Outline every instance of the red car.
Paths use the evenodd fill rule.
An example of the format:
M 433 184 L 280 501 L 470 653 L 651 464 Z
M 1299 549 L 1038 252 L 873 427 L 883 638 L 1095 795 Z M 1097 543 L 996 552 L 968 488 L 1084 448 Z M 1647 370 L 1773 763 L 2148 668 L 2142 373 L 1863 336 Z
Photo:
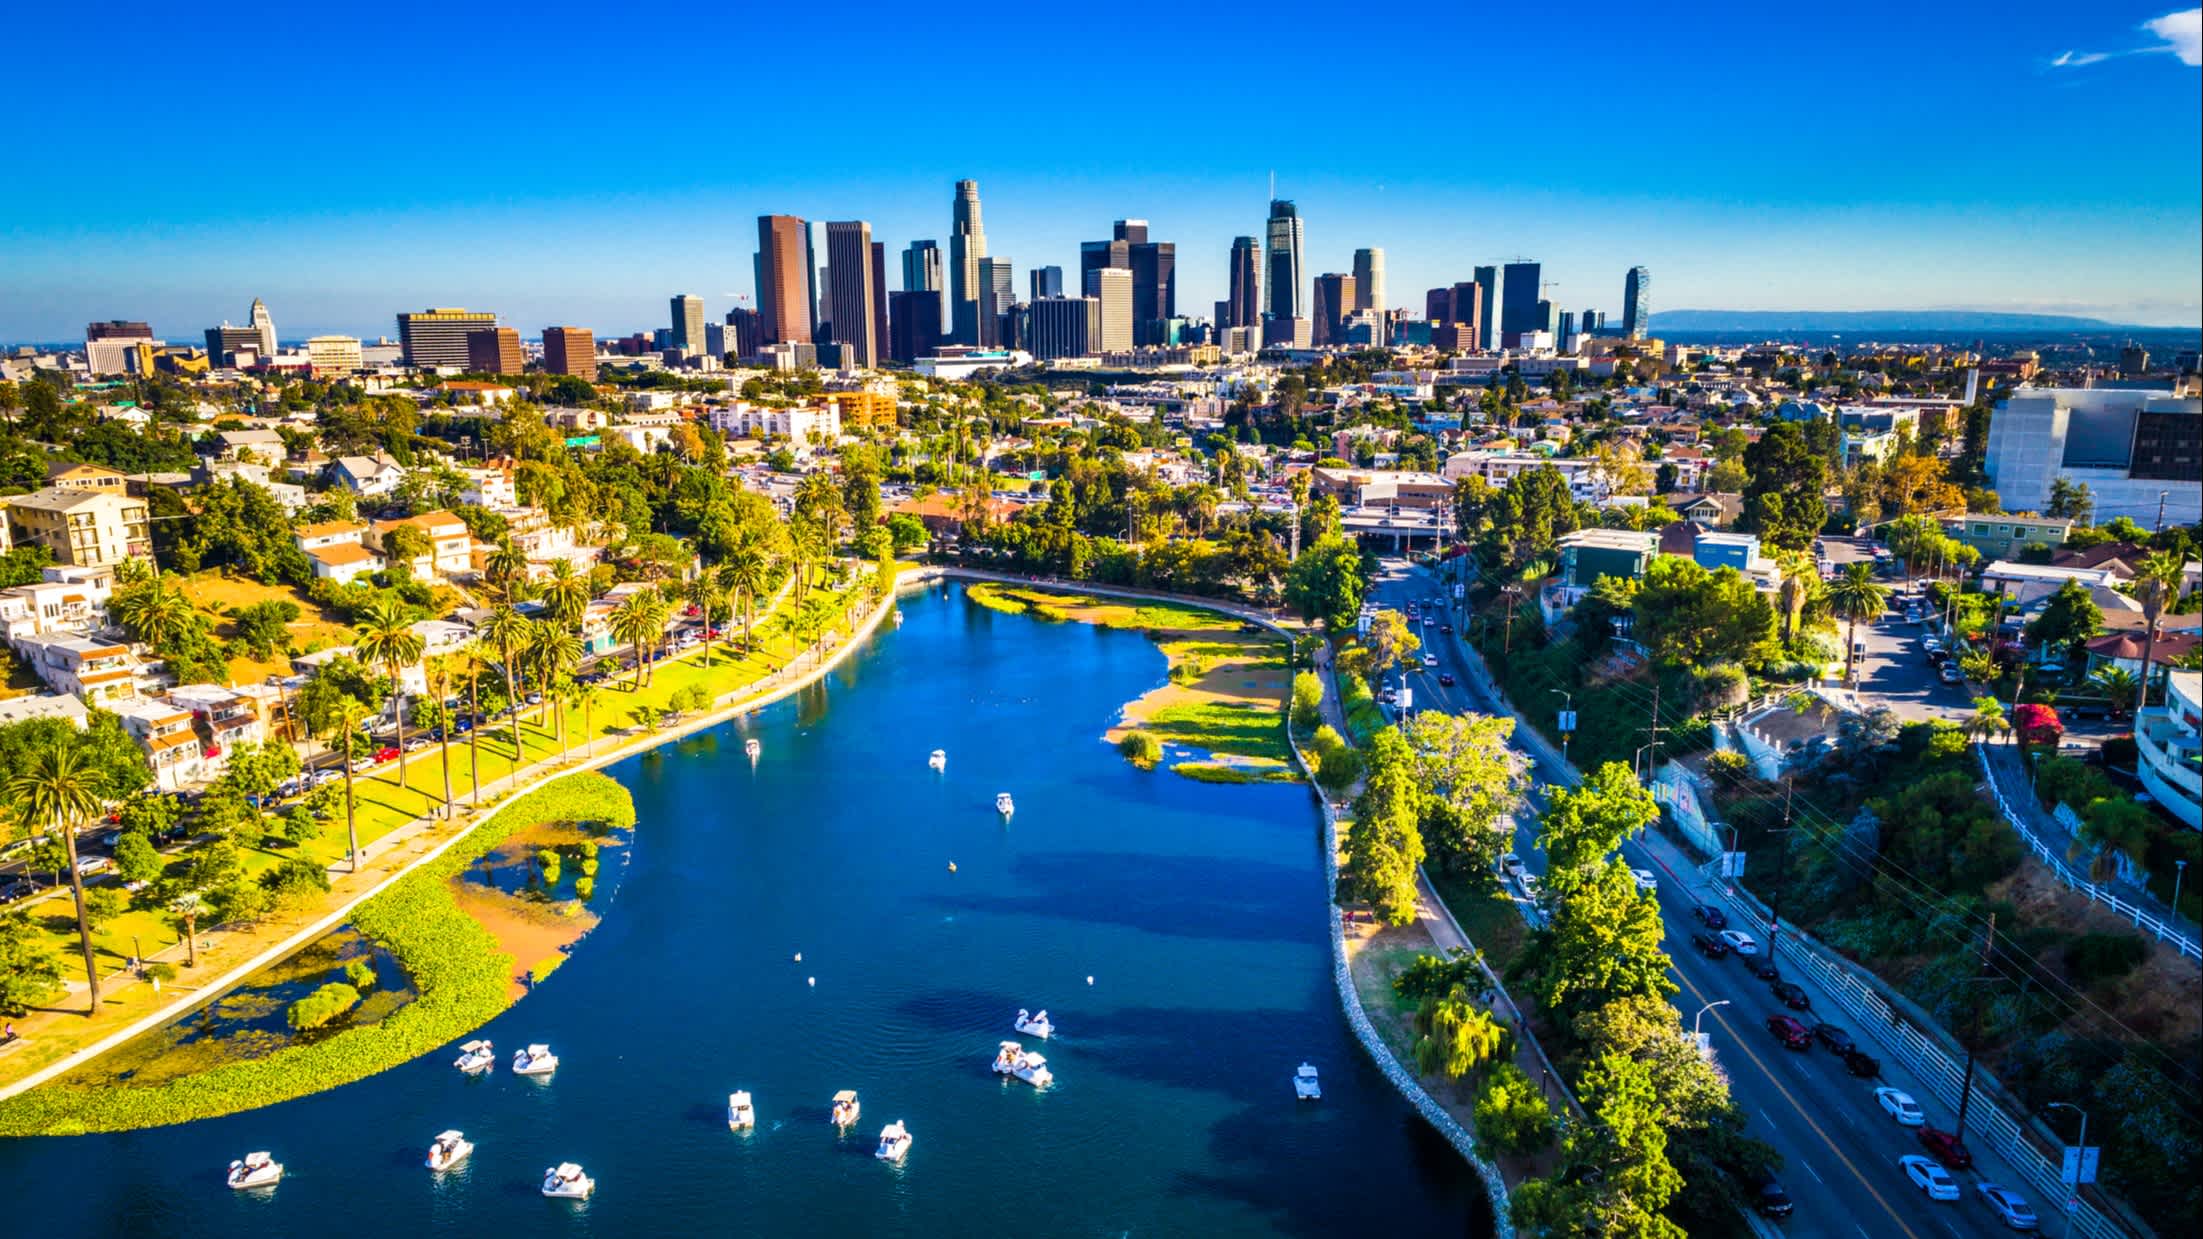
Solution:
M 396 760 L 401 754 L 401 750 L 393 746 L 387 746 L 380 749 L 373 755 L 375 760 L 378 764 Z
M 1930 1126 L 1922 1126 L 1916 1130 L 1920 1143 L 1950 1169 L 1970 1169 L 1974 1162 L 1971 1153 L 1955 1133 Z
M 1766 1021 L 1766 1027 L 1789 1049 L 1803 1051 L 1810 1050 L 1814 1039 L 1808 1027 L 1793 1017 L 1778 1014 L 1769 1016 Z

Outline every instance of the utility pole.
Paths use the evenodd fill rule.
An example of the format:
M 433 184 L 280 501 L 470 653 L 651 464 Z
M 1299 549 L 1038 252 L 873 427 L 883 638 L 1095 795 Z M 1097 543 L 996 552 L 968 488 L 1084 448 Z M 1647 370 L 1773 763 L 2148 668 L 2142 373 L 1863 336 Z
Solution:
M 1505 614 L 1505 625 L 1503 631 L 1503 663 L 1511 659 L 1511 622 L 1514 609 L 1514 599 L 1520 592 L 1517 586 L 1511 584 L 1502 588 L 1500 592 L 1504 600 Z
M 1780 927 L 1780 902 L 1786 884 L 1787 842 L 1792 832 L 1792 803 L 1794 792 L 1794 777 L 1786 773 L 1784 779 L 1785 794 L 1783 822 L 1778 834 L 1778 855 L 1770 900 L 1768 962 L 1770 969 L 1775 966 Z
M 1954 1134 L 1962 1141 L 1965 1135 L 1975 1057 L 1972 1045 L 1968 1043 L 1962 1086 L 1962 1090 Z M 1997 915 L 1993 910 L 1989 915 L 1982 946 L 1982 963 L 1986 965 L 1993 943 Z M 1978 1036 L 1979 1000 L 1969 998 L 1969 1039 Z M 1976 980 L 1990 979 L 1977 976 Z

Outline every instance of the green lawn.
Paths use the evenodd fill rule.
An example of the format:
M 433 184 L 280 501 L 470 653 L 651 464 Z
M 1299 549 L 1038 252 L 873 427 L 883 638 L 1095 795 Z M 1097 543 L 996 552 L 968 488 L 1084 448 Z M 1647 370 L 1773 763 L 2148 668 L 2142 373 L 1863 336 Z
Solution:
M 1434 889 L 1475 947 L 1481 950 L 1495 973 L 1502 973 L 1524 948 L 1529 930 L 1521 915 L 1507 894 L 1492 882 L 1467 875 L 1447 873 L 1434 865 L 1426 868 Z

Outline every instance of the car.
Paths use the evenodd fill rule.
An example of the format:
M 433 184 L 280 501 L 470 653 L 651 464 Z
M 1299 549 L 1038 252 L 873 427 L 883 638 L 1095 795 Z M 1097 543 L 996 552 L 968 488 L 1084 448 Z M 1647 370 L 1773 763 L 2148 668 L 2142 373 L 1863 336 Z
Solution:
M 350 768 L 355 773 L 365 773 L 373 770 L 377 763 L 375 758 L 371 756 L 365 756 L 353 761 Z
M 76 872 L 81 876 L 89 876 L 113 869 L 114 863 L 111 858 L 103 856 L 80 856 L 75 864 Z
M 1948 651 L 1940 649 L 1926 650 L 1926 660 L 1932 665 L 1940 667 L 1949 661 L 1950 655 Z
M 1507 852 L 1500 857 L 1498 863 L 1500 870 L 1506 873 L 1519 876 L 1524 870 L 1523 863 L 1518 855 L 1512 852 Z
M 1788 1048 L 1801 1051 L 1810 1050 L 1812 1043 L 1811 1033 L 1803 1023 L 1788 1015 L 1776 1014 L 1766 1018 L 1766 1028 Z
M 1847 1072 L 1855 1077 L 1872 1079 L 1880 1075 L 1880 1061 L 1870 1054 L 1855 1048 L 1842 1054 L 1842 1058 Z
M 1922 647 L 1925 652 L 1932 654 L 1945 651 L 1945 646 L 1940 638 L 1933 636 L 1927 636 L 1922 639 Z
M 1721 931 L 1720 937 L 1738 956 L 1753 956 L 1758 954 L 1758 945 L 1755 939 L 1749 934 L 1740 930 L 1729 929 Z
M 1917 1129 L 1917 1136 L 1921 1144 L 1942 1161 L 1955 1168 L 1962 1170 L 1971 1168 L 1974 1162 L 1970 1151 L 1956 1133 L 1924 1125 Z
M 1772 960 L 1767 958 L 1753 958 L 1745 961 L 1747 970 L 1754 978 L 1771 984 L 1782 979 L 1781 974 Z
M 1976 1185 L 1976 1193 L 1998 1216 L 2007 1227 L 2014 1230 L 2031 1231 L 2037 1229 L 2038 1219 L 2025 1199 L 2012 1190 L 1994 1182 L 1981 1182 Z
M 1961 1197 L 1958 1186 L 1945 1169 L 1932 1158 L 1915 1154 L 1899 1157 L 1898 1162 L 1908 1179 L 1932 1200 L 1955 1201 Z
M 1454 686 L 1456 682 L 1454 676 L 1450 673 L 1441 673 L 1438 678 L 1441 686 L 1448 687 Z
M 1741 1176 L 1754 1209 L 1763 1216 L 1775 1218 L 1789 1217 L 1795 1206 L 1787 1192 L 1766 1167 L 1760 1167 Z
M 378 764 L 395 760 L 402 755 L 402 751 L 396 746 L 385 746 L 378 749 L 373 756 L 374 762 Z
M 120 844 L 122 837 L 122 832 L 116 831 L 102 835 L 100 841 L 103 846 L 112 849 Z
M 1379 695 L 1380 701 L 1387 705 L 1396 703 L 1398 696 L 1397 690 L 1390 685 L 1384 687 Z
M 1730 954 L 1730 947 L 1718 938 L 1701 933 L 1693 933 L 1690 940 L 1693 947 L 1709 959 L 1721 959 Z
M 1441 633 L 1451 635 L 1454 631 L 1453 627 L 1449 622 L 1440 626 Z
M 1631 869 L 1631 875 L 1637 890 L 1642 894 L 1657 896 L 1658 890 L 1658 883 L 1656 875 L 1649 870 L 1643 869 Z
M 1838 1026 L 1823 1021 L 1815 1025 L 1813 1029 L 1816 1040 L 1831 1051 L 1839 1055 L 1850 1054 L 1856 1050 L 1856 1045 L 1848 1031 Z
M 1811 1006 L 1810 998 L 1802 988 L 1794 983 L 1777 979 L 1769 984 L 1771 993 L 1789 1009 L 1799 1011 L 1810 1010 Z
M 317 787 L 341 777 L 341 772 L 334 768 L 325 767 L 314 771 L 309 777 L 309 784 Z
M 1900 1126 L 1921 1127 L 1925 1122 L 1924 1114 L 1913 1097 L 1903 1090 L 1893 1087 L 1878 1087 L 1873 1092 L 1878 1105 Z
M 1938 676 L 1942 683 L 1952 685 L 1961 684 L 1964 679 L 1964 674 L 1956 663 L 1952 661 L 1945 661 L 1938 670 Z
M 429 747 L 432 742 L 430 738 L 418 735 L 408 737 L 404 747 L 406 752 L 417 752 Z
M 1727 927 L 1726 915 L 1717 907 L 1701 904 L 1693 907 L 1693 914 L 1707 929 L 1720 930 Z
M 0 901 L 13 901 L 27 897 L 37 891 L 38 886 L 35 880 L 25 876 L 0 886 Z

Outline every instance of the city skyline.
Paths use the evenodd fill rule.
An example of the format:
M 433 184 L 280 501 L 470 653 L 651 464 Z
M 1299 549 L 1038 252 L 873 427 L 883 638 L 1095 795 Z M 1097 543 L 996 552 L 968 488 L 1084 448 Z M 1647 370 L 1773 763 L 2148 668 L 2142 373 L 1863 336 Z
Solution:
M 99 63 L 142 62 L 138 91 L 189 112 L 221 105 L 224 86 L 193 67 L 210 44 L 268 66 L 262 99 L 282 133 L 310 114 L 322 134 L 352 134 L 364 159 L 421 119 L 384 102 L 462 72 L 521 111 L 553 107 L 572 120 L 570 150 L 618 150 L 618 159 L 568 158 L 553 175 L 360 177 L 340 142 L 278 143 L 250 154 L 252 191 L 214 174 L 197 143 L 149 143 L 126 191 L 96 178 L 49 177 L 1 224 L 0 340 L 68 340 L 89 320 L 145 318 L 165 340 L 191 339 L 256 295 L 277 307 L 287 340 L 328 332 L 382 336 L 399 308 L 486 304 L 515 326 L 581 322 L 607 332 L 662 319 L 667 289 L 694 289 L 716 320 L 742 295 L 758 306 L 748 238 L 760 213 L 865 221 L 891 254 L 925 237 L 950 250 L 949 201 L 959 178 L 983 187 L 989 251 L 1015 256 L 1018 290 L 1032 266 L 1072 266 L 1100 220 L 1139 218 L 1177 245 L 1178 312 L 1203 318 L 1228 295 L 1231 239 L 1264 233 L 1269 175 L 1305 221 L 1304 275 L 1351 271 L 1356 249 L 1384 250 L 1389 309 L 1519 255 L 1540 260 L 1557 305 L 1622 312 L 1620 274 L 1639 264 L 1659 273 L 1659 308 L 1827 310 L 1944 308 L 2073 314 L 2132 324 L 2192 326 L 2203 320 L 2196 182 L 2203 177 L 2193 12 L 2157 2 L 2098 14 L 2039 4 L 1905 12 L 1906 41 L 1888 44 L 1832 34 L 1810 16 L 1741 9 L 1650 26 L 1621 6 L 1594 6 L 1551 56 L 1479 68 L 1492 97 L 1583 102 L 1581 128 L 1559 107 L 1551 130 L 1507 130 L 1525 157 L 1497 159 L 1477 135 L 1409 107 L 1385 114 L 1382 128 L 1309 108 L 1286 138 L 1225 142 L 1198 120 L 1158 134 L 1135 171 L 1092 165 L 1056 141 L 1080 124 L 1102 133 L 1136 123 L 1100 102 L 1071 101 L 1045 123 L 986 114 L 987 139 L 965 154 L 908 153 L 859 144 L 824 161 L 800 144 L 738 144 L 733 158 L 699 159 L 676 127 L 635 126 L 632 112 L 664 74 L 696 68 L 711 85 L 766 97 L 799 81 L 796 67 L 728 55 L 734 36 L 709 29 L 682 45 L 590 46 L 603 71 L 556 86 L 530 65 L 582 49 L 552 24 L 531 32 L 509 63 L 486 64 L 460 45 L 297 72 L 282 67 L 342 32 L 321 15 L 279 28 L 206 29 L 181 14 L 148 14 L 116 30 Z M 63 45 L 0 87 L 0 102 L 27 132 L 96 129 L 135 118 L 131 97 L 76 99 L 64 84 L 98 75 L 91 51 Z M 1453 37 L 1550 39 L 1529 14 L 1432 14 L 1388 55 L 1402 81 L 1445 69 Z M 1005 55 L 1048 45 L 1030 15 L 981 5 L 973 20 L 1002 26 Z M 828 130 L 876 113 L 876 92 L 852 91 L 805 120 Z M 1318 53 L 1327 35 L 1287 14 L 1276 25 L 1283 59 Z M 853 82 L 897 55 L 886 39 L 852 45 L 845 69 Z M 1246 12 L 1201 12 L 1180 34 L 1189 41 L 1232 30 Z M 1780 72 L 1669 74 L 1710 54 Z M 1125 89 L 1177 89 L 1166 59 L 1125 80 Z M 1864 89 L 1877 80 L 1906 80 L 1902 93 Z M 1860 89 L 1797 90 L 1820 79 Z

